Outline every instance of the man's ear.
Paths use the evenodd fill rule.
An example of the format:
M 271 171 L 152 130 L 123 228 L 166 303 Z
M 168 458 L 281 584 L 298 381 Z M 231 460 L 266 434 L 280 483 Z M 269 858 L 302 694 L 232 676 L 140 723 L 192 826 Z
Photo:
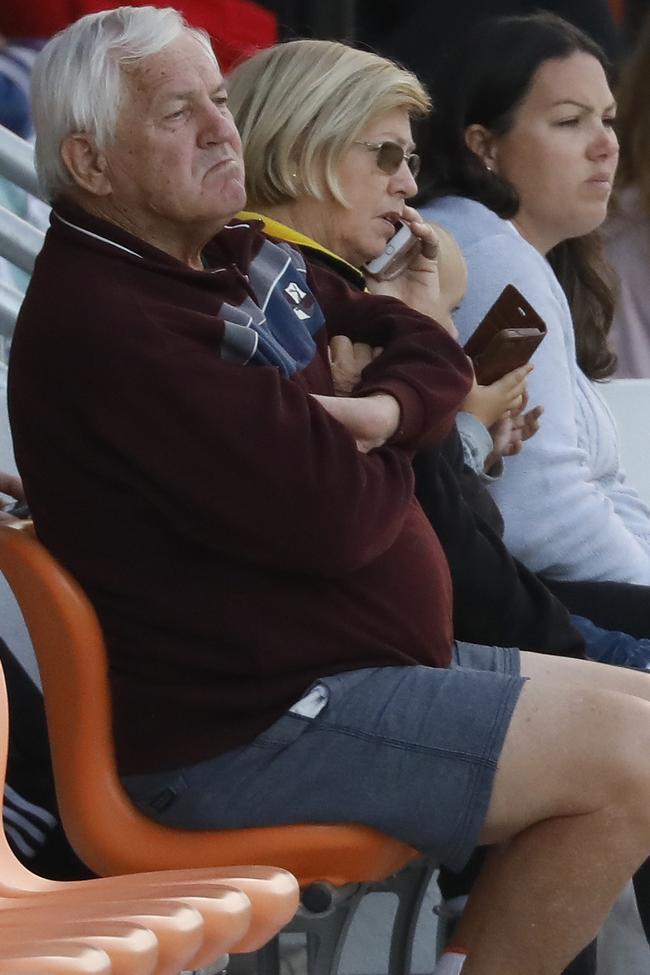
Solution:
M 496 162 L 496 141 L 490 131 L 480 124 L 472 124 L 465 129 L 465 144 L 473 153 L 479 157 L 489 171 L 495 168 Z
M 77 186 L 95 196 L 107 196 L 111 191 L 111 184 L 106 157 L 97 147 L 93 136 L 86 133 L 71 133 L 66 136 L 61 145 L 61 155 L 65 165 Z

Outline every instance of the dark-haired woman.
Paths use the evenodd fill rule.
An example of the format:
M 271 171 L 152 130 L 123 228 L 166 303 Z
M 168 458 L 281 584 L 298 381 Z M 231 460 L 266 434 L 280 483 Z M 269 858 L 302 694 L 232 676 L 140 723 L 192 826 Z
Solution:
M 545 319 L 549 334 L 534 356 L 535 368 L 528 380 L 531 402 L 544 404 L 542 427 L 520 455 L 508 459 L 505 475 L 492 491 L 505 517 L 507 547 L 545 578 L 570 609 L 607 627 L 649 637 L 650 512 L 620 470 L 616 424 L 593 383 L 612 374 L 615 362 L 606 345 L 614 305 L 595 232 L 605 218 L 619 151 L 612 126 L 616 109 L 607 78 L 607 63 L 599 47 L 579 30 L 552 14 L 485 20 L 444 63 L 433 93 L 437 112 L 418 136 L 423 158 L 420 198 L 421 213 L 450 230 L 459 242 L 468 266 L 468 289 L 455 320 L 463 342 L 506 284 L 514 283 Z M 650 863 L 646 863 L 634 881 L 646 935 L 650 940 Z M 606 587 L 591 585 L 601 580 L 620 584 Z
M 467 296 L 455 320 L 464 341 L 506 283 L 516 284 L 546 321 L 549 334 L 536 353 L 529 385 L 531 401 L 545 406 L 541 430 L 520 455 L 508 460 L 506 474 L 493 491 L 505 517 L 507 546 L 532 569 L 551 579 L 650 584 L 650 512 L 621 472 L 615 423 L 592 381 L 609 377 L 615 364 L 605 342 L 613 307 L 593 235 L 605 217 L 619 153 L 613 127 L 615 108 L 602 51 L 579 30 L 552 14 L 486 20 L 446 65 L 434 93 L 437 112 L 429 129 L 423 190 L 431 202 L 422 212 L 454 233 L 467 260 L 469 275 Z

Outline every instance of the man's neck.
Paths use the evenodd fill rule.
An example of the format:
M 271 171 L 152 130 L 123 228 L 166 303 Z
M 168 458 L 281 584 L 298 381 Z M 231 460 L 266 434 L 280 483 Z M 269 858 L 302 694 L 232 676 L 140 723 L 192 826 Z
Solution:
M 205 245 L 221 227 L 217 227 L 213 231 L 195 235 L 190 239 L 186 239 L 179 235 L 176 229 L 167 230 L 161 222 L 155 226 L 148 226 L 137 220 L 132 219 L 130 213 L 115 206 L 104 198 L 86 197 L 82 199 L 75 199 L 76 203 L 93 216 L 112 224 L 195 270 L 203 270 L 202 252 Z

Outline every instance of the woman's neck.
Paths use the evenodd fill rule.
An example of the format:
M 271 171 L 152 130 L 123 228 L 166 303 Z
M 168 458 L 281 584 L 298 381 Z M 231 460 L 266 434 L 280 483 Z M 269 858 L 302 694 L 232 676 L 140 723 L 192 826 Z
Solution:
M 321 201 L 314 201 L 316 205 L 312 205 L 310 199 L 302 199 L 298 201 L 293 201 L 272 205 L 257 206 L 251 204 L 252 209 L 291 228 L 301 234 L 312 239 L 325 248 L 337 254 L 335 243 L 328 232 L 327 222 L 323 220 L 323 205 Z
M 546 257 L 550 250 L 558 244 L 560 240 L 551 238 L 550 234 L 545 234 L 540 229 L 530 225 L 523 214 L 517 214 L 510 220 L 522 237 L 530 243 L 542 256 Z

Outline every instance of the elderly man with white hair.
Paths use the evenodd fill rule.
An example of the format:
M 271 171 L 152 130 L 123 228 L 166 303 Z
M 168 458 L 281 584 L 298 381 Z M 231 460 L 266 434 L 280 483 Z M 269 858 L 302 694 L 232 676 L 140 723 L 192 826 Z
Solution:
M 520 652 L 452 644 L 449 573 L 437 539 L 413 496 L 412 451 L 444 437 L 472 379 L 463 351 L 426 314 L 392 297 L 359 293 L 324 268 L 306 266 L 293 247 L 264 238 L 258 225 L 231 219 L 245 202 L 241 147 L 218 66 L 206 38 L 171 9 L 125 8 L 87 16 L 48 42 L 34 69 L 34 111 L 39 178 L 53 205 L 51 225 L 17 325 L 10 368 L 10 409 L 17 459 L 39 536 L 85 587 L 99 614 L 109 649 L 117 760 L 125 785 L 147 814 L 176 826 L 219 828 L 302 822 L 362 822 L 402 839 L 453 868 L 462 866 L 477 843 L 495 844 L 461 925 L 464 951 L 446 957 L 447 970 L 470 974 L 558 972 L 594 934 L 616 894 L 650 850 L 650 687 L 646 676 L 563 658 L 545 658 L 526 682 Z M 354 362 L 356 341 L 384 349 L 366 367 L 352 396 L 336 396 L 327 351 L 332 336 L 343 337 Z M 424 248 L 405 273 L 434 281 L 432 235 L 415 221 Z M 365 165 L 376 166 L 374 155 L 359 147 Z

